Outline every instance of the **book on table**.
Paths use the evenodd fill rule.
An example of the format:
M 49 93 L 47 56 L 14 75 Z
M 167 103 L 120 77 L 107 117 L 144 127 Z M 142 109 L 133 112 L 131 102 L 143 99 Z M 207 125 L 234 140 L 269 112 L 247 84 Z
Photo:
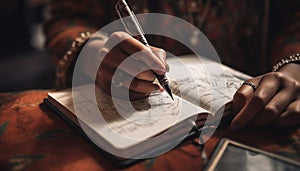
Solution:
M 150 157 L 172 148 L 186 138 L 191 129 L 194 121 L 201 121 L 203 125 L 209 125 L 218 124 L 222 116 L 230 116 L 231 103 L 233 96 L 236 91 L 249 76 L 217 62 L 204 58 L 199 59 L 196 55 L 188 55 L 177 58 L 171 58 L 167 59 L 170 69 L 168 76 L 171 90 L 174 94 L 174 102 L 166 92 L 160 93 L 153 93 L 148 98 L 134 101 L 124 100 L 112 97 L 93 84 L 82 85 L 71 89 L 50 92 L 45 100 L 45 102 L 57 111 L 64 119 L 84 132 L 90 140 L 100 148 L 113 155 L 123 158 L 131 158 L 138 159 Z

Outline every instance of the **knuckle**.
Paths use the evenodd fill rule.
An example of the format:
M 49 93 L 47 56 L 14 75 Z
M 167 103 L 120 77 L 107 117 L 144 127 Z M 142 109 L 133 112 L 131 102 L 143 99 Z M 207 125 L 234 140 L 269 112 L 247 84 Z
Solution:
M 130 36 L 125 33 L 126 32 L 119 31 L 115 32 L 114 32 L 110 35 L 110 39 L 115 40 L 123 40 L 129 37 Z
M 154 81 L 155 77 L 153 73 L 150 71 L 142 71 L 144 72 L 140 72 L 140 73 L 136 75 L 136 79 L 137 78 L 141 80 Z
M 265 95 L 261 93 L 256 93 L 258 94 L 254 94 L 252 98 L 253 98 L 254 102 L 255 101 L 260 105 L 266 104 L 265 103 Z
M 294 111 L 298 114 L 300 115 L 300 104 L 296 107 L 295 107 Z
M 300 87 L 299 83 L 295 80 L 291 80 L 290 82 L 289 80 L 289 88 L 292 90 L 296 90 L 297 91 L 298 90 L 299 92 Z
M 133 47 L 135 52 L 132 56 L 132 57 L 136 59 L 142 60 L 149 59 L 147 58 L 151 57 L 151 55 L 152 51 L 142 44 L 138 44 L 140 45 L 137 45 Z
M 234 97 L 233 98 L 238 101 L 247 101 L 249 97 L 245 94 L 239 91 L 237 91 L 234 95 Z
M 110 37 L 112 39 L 120 39 L 121 37 L 121 33 L 119 32 L 115 32 L 111 34 Z
M 151 49 L 146 46 L 143 45 L 139 47 L 140 49 L 139 50 L 145 54 L 141 54 L 144 55 L 149 56 L 153 56 L 153 51 L 152 53 Z
M 277 79 L 281 80 L 285 78 L 284 74 L 280 72 L 272 72 L 270 73 L 272 77 Z
M 300 90 L 300 83 L 296 80 L 288 78 L 285 78 L 283 83 L 285 87 L 289 89 L 289 91 L 294 92 L 297 94 L 295 95 L 299 94 Z
M 279 107 L 274 104 L 272 105 L 267 105 L 264 110 L 268 113 L 272 115 L 278 115 L 280 112 Z
M 295 91 L 296 89 L 296 94 L 300 95 L 300 82 L 296 81 L 294 81 Z
M 137 74 L 136 77 L 137 78 L 141 80 L 142 80 L 147 76 L 145 72 L 141 72 Z
M 300 107 L 299 106 L 294 108 L 294 112 L 300 115 Z
M 166 51 L 164 49 L 160 48 L 159 47 L 160 52 L 165 54 L 166 56 Z
M 136 78 L 137 78 L 141 80 L 143 80 L 146 76 L 147 75 L 143 72 L 142 72 L 138 74 L 137 73 Z
M 291 112 L 296 113 L 300 115 L 300 102 L 294 105 L 289 106 L 288 111 Z
M 101 60 L 103 57 L 108 55 L 110 51 L 108 50 L 110 49 L 104 47 L 99 50 L 99 56 Z
M 295 115 L 293 116 L 298 116 L 300 120 L 300 99 L 297 100 L 290 104 L 289 105 L 286 109 L 284 113 L 286 114 L 283 116 L 290 116 Z
M 164 49 L 158 48 L 159 53 L 161 57 L 166 57 L 166 51 Z
M 137 75 L 136 78 L 139 79 L 143 79 L 144 78 L 143 73 L 142 75 L 141 73 Z

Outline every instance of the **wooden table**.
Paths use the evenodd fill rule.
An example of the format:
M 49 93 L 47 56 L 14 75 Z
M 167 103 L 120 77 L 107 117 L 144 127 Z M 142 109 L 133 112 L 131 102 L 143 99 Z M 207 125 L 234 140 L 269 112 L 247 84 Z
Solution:
M 43 103 L 43 99 L 47 96 L 48 90 L 35 90 L 16 93 L 0 93 L 0 170 L 66 170 L 100 170 L 117 170 L 114 164 L 107 159 L 92 145 L 75 131 Z M 232 132 L 225 128 L 218 130 L 205 144 L 205 152 L 210 156 L 214 148 L 220 139 L 225 137 L 230 139 L 296 160 L 300 161 L 300 127 L 296 127 L 285 129 L 263 128 L 257 129 L 247 129 L 237 132 Z M 151 159 L 146 160 L 125 169 L 129 171 L 144 170 L 170 170 L 174 171 L 178 170 L 201 170 L 203 167 L 203 161 L 199 151 L 192 143 L 188 143 L 164 154 Z

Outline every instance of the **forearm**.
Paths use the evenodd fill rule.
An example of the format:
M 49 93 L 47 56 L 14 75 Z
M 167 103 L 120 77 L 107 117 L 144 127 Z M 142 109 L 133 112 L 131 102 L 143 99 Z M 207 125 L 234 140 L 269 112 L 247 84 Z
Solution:
M 72 41 L 79 37 L 81 33 L 91 32 L 92 34 L 97 29 L 86 26 L 75 26 L 70 28 L 66 26 L 67 27 L 59 27 L 63 30 L 62 31 L 52 36 L 48 35 L 47 38 L 46 47 L 47 49 L 50 53 L 56 65 L 58 64 L 58 62 L 71 47 L 72 45 Z
M 66 63 L 70 63 L 74 64 L 77 57 L 84 43 L 79 43 L 82 41 L 87 41 L 88 39 L 86 36 L 82 37 L 82 35 L 92 34 L 102 27 L 107 22 L 106 15 L 106 7 L 111 2 L 107 1 L 103 1 L 91 0 L 81 1 L 65 0 L 63 1 L 50 1 L 49 4 L 50 14 L 51 18 L 44 24 L 46 39 L 47 37 L 46 46 L 47 50 L 49 51 L 54 62 L 58 68 L 62 68 L 59 64 Z M 66 65 L 69 74 L 62 77 L 71 77 L 72 72 L 69 71 L 73 68 L 70 64 Z M 62 74 L 56 74 L 57 76 Z

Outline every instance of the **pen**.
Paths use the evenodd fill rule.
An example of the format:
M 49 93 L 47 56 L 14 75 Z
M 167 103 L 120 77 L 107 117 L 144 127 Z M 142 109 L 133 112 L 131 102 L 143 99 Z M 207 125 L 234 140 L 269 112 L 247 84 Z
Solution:
M 128 33 L 130 33 L 138 40 L 146 46 L 150 48 L 150 47 L 144 35 L 144 34 L 143 30 L 138 21 L 134 13 L 129 7 L 125 0 L 118 0 L 115 6 L 117 13 L 121 20 L 123 25 L 124 25 L 125 29 Z M 171 90 L 169 87 L 168 81 L 165 75 L 158 75 L 157 73 L 153 72 L 160 84 L 167 92 L 174 101 Z

